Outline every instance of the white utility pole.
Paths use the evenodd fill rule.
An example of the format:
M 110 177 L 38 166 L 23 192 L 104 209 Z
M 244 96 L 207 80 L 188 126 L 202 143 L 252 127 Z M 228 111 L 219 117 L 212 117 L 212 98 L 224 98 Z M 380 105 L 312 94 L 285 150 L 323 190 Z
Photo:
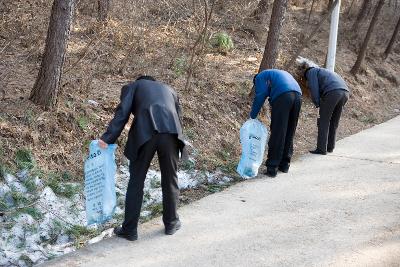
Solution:
M 339 0 L 334 10 L 333 11 L 331 18 L 330 32 L 329 39 L 329 44 L 328 49 L 327 62 L 326 66 L 328 70 L 334 71 L 335 67 L 336 50 L 337 44 L 337 40 L 339 21 L 339 20 L 341 0 Z

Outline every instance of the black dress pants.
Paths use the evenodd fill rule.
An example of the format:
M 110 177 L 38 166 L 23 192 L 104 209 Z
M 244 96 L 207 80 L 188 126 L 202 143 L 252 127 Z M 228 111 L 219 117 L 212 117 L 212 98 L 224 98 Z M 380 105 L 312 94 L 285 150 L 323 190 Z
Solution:
M 270 136 L 268 146 L 268 155 L 266 165 L 268 168 L 289 167 L 293 152 L 293 141 L 296 129 L 302 102 L 301 95 L 296 92 L 289 92 L 281 95 L 271 103 L 271 115 Z
M 177 212 L 177 208 L 179 197 L 179 192 L 177 176 L 177 165 L 179 158 L 179 142 L 176 134 L 155 134 L 152 139 L 145 143 L 139 150 L 138 156 L 135 161 L 130 163 L 130 178 L 127 190 L 125 206 L 125 219 L 122 226 L 124 231 L 129 233 L 137 229 L 143 198 L 144 182 L 151 162 L 156 152 L 158 156 L 161 173 L 161 181 L 163 201 L 163 222 L 166 227 L 174 225 L 179 219 Z
M 327 150 L 332 151 L 335 147 L 336 137 L 336 133 L 339 123 L 342 111 L 344 106 L 348 100 L 349 96 L 349 92 L 345 90 L 340 89 L 329 92 L 322 96 L 320 102 L 319 117 L 317 122 L 318 126 L 318 133 L 317 148 L 325 153 Z

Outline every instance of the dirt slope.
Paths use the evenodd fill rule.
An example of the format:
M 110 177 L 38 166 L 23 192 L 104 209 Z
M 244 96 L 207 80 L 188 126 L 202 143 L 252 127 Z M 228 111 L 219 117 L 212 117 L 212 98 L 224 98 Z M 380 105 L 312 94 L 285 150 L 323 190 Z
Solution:
M 241 125 L 248 117 L 251 100 L 248 96 L 252 78 L 258 68 L 266 38 L 268 23 L 260 24 L 248 18 L 256 5 L 256 1 L 222 1 L 216 8 L 210 28 L 211 36 L 219 32 L 227 32 L 234 41 L 235 49 L 224 56 L 208 44 L 196 65 L 191 89 L 184 92 L 185 68 L 193 43 L 197 36 L 201 11 L 200 6 L 193 10 L 191 1 L 176 0 L 164 1 L 116 1 L 110 21 L 106 27 L 97 24 L 95 19 L 96 9 L 95 4 L 87 0 L 78 1 L 67 57 L 61 97 L 56 111 L 46 112 L 35 106 L 27 99 L 36 77 L 43 47 L 52 0 L 28 0 L 0 2 L 0 89 L 4 89 L 4 96 L 0 103 L 0 151 L 1 164 L 11 168 L 14 164 L 15 152 L 22 148 L 31 149 L 41 170 L 56 172 L 66 172 L 74 176 L 76 180 L 82 180 L 82 163 L 90 140 L 98 137 L 104 130 L 118 101 L 120 87 L 140 74 L 151 74 L 175 87 L 180 95 L 184 113 L 185 134 L 197 150 L 197 169 L 219 169 L 233 171 L 240 155 L 238 132 Z M 399 74 L 400 46 L 398 41 L 393 53 L 385 62 L 380 59 L 380 54 L 384 49 L 397 18 L 391 7 L 386 6 L 367 57 L 367 61 L 360 75 L 355 78 L 348 73 L 355 61 L 357 47 L 364 34 L 366 25 L 356 34 L 349 30 L 354 15 L 342 18 L 337 59 L 337 72 L 343 76 L 353 90 L 339 130 L 339 138 L 386 120 L 399 113 L 400 105 Z M 281 53 L 278 65 L 280 67 L 298 42 L 300 32 L 308 32 L 306 6 L 302 3 L 297 5 L 291 4 L 285 22 Z M 317 110 L 313 108 L 309 100 L 304 100 L 295 145 L 296 156 L 314 147 L 316 135 L 316 124 Z M 302 54 L 320 64 L 324 64 L 329 26 L 325 24 L 309 49 Z M 312 19 L 312 26 L 318 21 L 324 7 L 321 3 Z M 265 111 L 260 117 L 268 124 Z M 120 138 L 119 144 L 124 145 L 124 138 Z

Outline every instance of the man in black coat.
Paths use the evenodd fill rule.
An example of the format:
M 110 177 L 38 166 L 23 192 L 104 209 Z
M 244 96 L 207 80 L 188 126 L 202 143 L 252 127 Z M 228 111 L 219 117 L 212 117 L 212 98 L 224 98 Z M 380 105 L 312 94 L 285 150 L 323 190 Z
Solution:
M 99 143 L 101 147 L 106 148 L 108 144 L 115 143 L 128 121 L 131 114 L 133 113 L 134 119 L 128 134 L 128 140 L 124 152 L 125 156 L 130 160 L 130 178 L 127 190 L 125 208 L 125 218 L 122 226 L 114 229 L 116 235 L 132 241 L 137 239 L 137 228 L 143 197 L 143 191 L 145 178 L 152 159 L 157 151 L 161 172 L 161 182 L 163 197 L 163 220 L 165 227 L 165 234 L 174 234 L 181 226 L 177 212 L 179 193 L 177 174 L 177 165 L 179 158 L 179 151 L 183 152 L 185 144 L 182 134 L 181 111 L 177 94 L 172 88 L 156 80 L 150 76 L 141 76 L 134 82 L 124 86 L 121 91 L 120 103 L 116 109 L 114 117 L 109 124 L 107 130 L 102 136 Z
M 326 69 L 317 67 L 310 67 L 305 70 L 304 76 L 307 81 L 308 88 L 310 92 L 313 103 L 319 108 L 318 130 L 317 149 L 310 151 L 311 153 L 324 155 L 328 152 L 333 152 L 336 140 L 336 133 L 344 105 L 346 104 L 349 98 L 349 89 L 343 79 L 336 73 Z

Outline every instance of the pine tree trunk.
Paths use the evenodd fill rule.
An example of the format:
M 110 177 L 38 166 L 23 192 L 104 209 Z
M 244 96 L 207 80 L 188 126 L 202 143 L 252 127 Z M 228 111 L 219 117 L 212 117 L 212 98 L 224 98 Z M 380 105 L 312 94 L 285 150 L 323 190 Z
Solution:
M 110 9 L 111 3 L 110 5 L 110 0 L 98 0 L 98 21 L 103 22 L 107 21 Z
M 288 0 L 275 0 L 273 6 L 267 41 L 262 61 L 259 70 L 259 72 L 265 69 L 269 69 L 274 67 L 278 56 L 279 48 L 279 40 L 280 34 L 284 19 L 286 10 L 287 8 Z
M 328 5 L 328 9 L 327 7 L 328 11 L 331 7 L 333 3 L 333 0 L 329 0 Z
M 364 0 L 359 12 L 355 21 L 352 27 L 352 31 L 354 31 L 358 30 L 359 26 L 359 25 L 367 15 L 368 13 L 369 8 L 371 4 L 371 0 Z
M 257 7 L 253 12 L 252 16 L 257 19 L 260 20 L 262 20 L 265 16 L 267 12 L 268 8 L 268 0 L 260 0 L 257 6 Z
M 315 0 L 312 0 L 312 2 L 308 17 L 308 19 L 307 23 L 311 22 L 310 21 L 311 16 L 314 8 Z
M 362 45 L 356 61 L 353 67 L 350 72 L 355 76 L 358 72 L 360 68 L 365 57 L 369 41 L 371 37 L 376 24 L 377 23 L 380 12 L 384 4 L 385 0 L 379 0 L 373 16 L 370 23 L 368 30 Z
M 399 19 L 392 36 L 386 49 L 384 53 L 384 58 L 386 59 L 388 57 L 392 50 L 397 37 L 400 30 L 400 16 Z
M 356 0 L 352 0 L 347 13 L 347 16 L 350 16 L 353 5 L 355 1 Z
M 74 0 L 54 0 L 47 34 L 46 43 L 40 70 L 36 81 L 31 93 L 30 98 L 34 103 L 43 107 L 46 109 L 52 109 L 57 104 L 57 100 L 60 84 L 67 43 L 69 36 L 71 23 L 73 14 Z

